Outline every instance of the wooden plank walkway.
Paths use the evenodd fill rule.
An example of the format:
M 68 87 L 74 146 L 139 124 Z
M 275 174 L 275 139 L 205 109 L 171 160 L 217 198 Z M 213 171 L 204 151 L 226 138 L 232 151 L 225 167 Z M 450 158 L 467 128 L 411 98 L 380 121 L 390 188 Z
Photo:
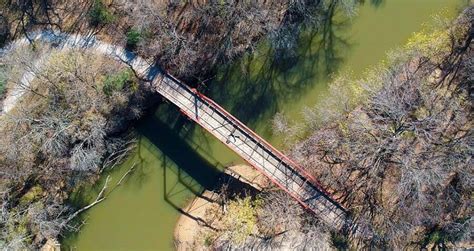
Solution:
M 306 208 L 314 212 L 323 221 L 330 226 L 341 229 L 345 221 L 345 210 L 320 186 L 318 182 L 295 163 L 277 150 L 212 100 L 171 76 L 163 73 L 157 75 L 152 81 L 153 88 L 165 98 L 178 107 L 186 115 L 193 120 L 252 165 L 256 169 L 264 174 L 274 183 L 290 195 Z
M 139 77 L 150 82 L 153 88 L 165 98 L 180 108 L 182 112 L 195 121 L 262 173 L 306 208 L 312 211 L 323 221 L 329 225 L 339 229 L 345 225 L 346 219 L 345 211 L 319 184 L 316 180 L 283 154 L 274 148 L 224 109 L 210 99 L 198 93 L 171 76 L 164 73 L 155 65 L 138 56 L 122 47 L 103 42 L 90 35 L 56 33 L 49 30 L 43 30 L 29 35 L 30 39 L 55 44 L 56 48 L 63 50 L 72 49 L 86 49 L 101 54 L 110 56 L 130 66 Z M 16 101 L 24 93 L 24 88 L 16 91 L 5 100 L 10 99 L 8 109 L 1 111 L 0 115 L 6 112 L 15 105 Z M 16 41 L 0 51 L 0 54 L 23 45 L 29 44 L 30 40 L 25 38 Z M 29 86 L 29 82 L 35 76 L 28 72 L 21 79 L 22 86 Z M 34 64 L 41 65 L 41 60 Z

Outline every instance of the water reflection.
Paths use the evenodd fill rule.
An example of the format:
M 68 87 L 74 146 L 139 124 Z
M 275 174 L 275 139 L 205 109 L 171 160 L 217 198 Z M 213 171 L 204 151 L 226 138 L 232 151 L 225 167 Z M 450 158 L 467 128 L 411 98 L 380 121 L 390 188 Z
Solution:
M 213 98 L 245 123 L 254 128 L 258 122 L 265 121 L 266 124 L 276 112 L 281 110 L 281 106 L 295 100 L 296 103 L 306 91 L 313 89 L 315 85 L 325 85 L 329 76 L 336 72 L 343 62 L 350 45 L 346 31 L 350 28 L 350 20 L 339 7 L 339 1 L 332 1 L 322 13 L 317 13 L 322 18 L 318 25 L 298 30 L 289 30 L 297 41 L 297 46 L 281 46 L 281 40 L 291 43 L 291 39 L 287 39 L 288 34 L 282 34 L 283 38 L 276 38 L 275 42 L 266 41 L 255 53 L 246 56 L 238 62 L 220 69 L 217 78 L 209 84 L 210 88 L 207 92 Z
M 213 98 L 253 128 L 257 128 L 257 132 L 272 142 L 277 137 L 263 133 L 261 127 L 269 129 L 270 120 L 276 111 L 284 111 L 293 114 L 299 113 L 304 105 L 312 106 L 324 89 L 330 75 L 348 66 L 362 72 L 363 68 L 380 61 L 387 50 L 399 45 L 433 13 L 448 5 L 454 7 L 453 1 L 437 0 L 413 1 L 409 0 L 381 1 L 378 6 L 375 1 L 366 0 L 366 4 L 360 8 L 364 15 L 357 17 L 357 21 L 350 25 L 337 6 L 330 8 L 317 29 L 306 28 L 301 34 L 289 34 L 298 37 L 296 46 L 283 46 L 265 43 L 253 55 L 222 69 L 206 91 Z M 112 174 L 114 181 L 118 180 L 135 161 L 140 164 L 135 173 L 130 175 L 126 182 L 101 204 L 87 212 L 88 224 L 81 232 L 80 237 L 72 243 L 81 250 L 169 250 L 173 237 L 173 229 L 180 209 L 188 199 L 205 187 L 215 188 L 210 180 L 219 178 L 218 172 L 233 161 L 238 161 L 238 157 L 193 123 L 184 119 L 172 105 L 160 105 L 157 112 L 159 116 L 145 118 L 140 125 L 141 140 L 137 155 L 133 154 L 121 167 L 117 166 Z M 400 12 L 405 16 L 400 21 Z M 394 26 L 401 29 L 386 29 Z M 373 7 L 382 6 L 377 10 Z
M 370 0 L 370 2 L 369 0 L 370 4 L 376 8 L 378 8 L 384 5 L 382 4 L 385 4 L 385 0 Z M 364 4 L 365 4 L 366 0 L 359 0 L 359 3 Z

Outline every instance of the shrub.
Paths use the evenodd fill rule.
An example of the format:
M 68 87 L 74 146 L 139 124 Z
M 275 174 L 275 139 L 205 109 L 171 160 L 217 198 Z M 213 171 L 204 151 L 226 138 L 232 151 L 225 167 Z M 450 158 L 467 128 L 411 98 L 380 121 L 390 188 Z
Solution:
M 32 187 L 29 191 L 20 198 L 19 203 L 21 205 L 27 205 L 32 202 L 36 200 L 40 197 L 43 192 L 43 190 L 41 186 L 37 185 L 37 186 Z
M 338 250 L 348 250 L 349 246 L 347 236 L 341 235 L 343 234 L 333 232 L 332 234 L 331 232 L 331 240 L 334 247 Z
M 9 33 L 9 27 L 8 22 L 6 18 L 6 17 L 0 15 L 0 45 L 2 48 L 5 44 L 10 34 Z
M 223 219 L 223 227 L 225 230 L 224 236 L 225 236 L 235 245 L 240 245 L 245 243 L 246 239 L 253 234 L 256 229 L 257 224 L 256 209 L 260 207 L 262 202 L 260 199 L 252 200 L 249 196 L 244 198 L 238 198 L 237 200 L 231 201 L 228 205 L 227 212 Z
M 136 47 L 142 38 L 142 36 L 141 32 L 134 28 L 132 28 L 126 33 L 127 41 L 127 47 L 134 48 Z
M 89 13 L 90 19 L 91 24 L 95 26 L 108 24 L 112 23 L 115 19 L 115 16 L 110 12 L 102 1 L 103 0 L 95 0 L 95 1 Z
M 0 67 L 0 96 L 1 98 L 4 93 L 6 88 L 6 80 L 7 78 L 5 72 L 5 67 L 1 66 Z
M 0 97 L 2 96 L 5 91 L 5 81 L 2 79 L 0 79 Z
M 127 69 L 116 74 L 106 76 L 106 77 L 103 83 L 103 92 L 108 96 L 109 96 L 115 91 L 119 91 L 123 89 L 127 83 L 131 83 L 133 78 L 133 74 L 131 70 Z

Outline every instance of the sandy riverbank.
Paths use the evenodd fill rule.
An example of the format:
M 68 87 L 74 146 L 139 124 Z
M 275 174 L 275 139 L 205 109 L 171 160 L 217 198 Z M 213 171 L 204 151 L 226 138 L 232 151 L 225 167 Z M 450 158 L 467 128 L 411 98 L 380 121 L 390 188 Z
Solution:
M 176 225 L 174 232 L 174 237 L 177 251 L 192 250 L 200 250 L 205 249 L 199 234 L 208 228 L 212 227 L 212 222 L 206 219 L 206 212 L 214 207 L 219 207 L 219 205 L 216 201 L 218 194 L 206 190 L 199 196 L 192 201 L 183 209 L 184 213 L 180 217 Z M 239 180 L 252 186 L 257 190 L 261 190 L 269 185 L 269 182 L 267 178 L 250 166 L 244 165 L 235 165 L 237 166 L 228 167 L 225 172 Z

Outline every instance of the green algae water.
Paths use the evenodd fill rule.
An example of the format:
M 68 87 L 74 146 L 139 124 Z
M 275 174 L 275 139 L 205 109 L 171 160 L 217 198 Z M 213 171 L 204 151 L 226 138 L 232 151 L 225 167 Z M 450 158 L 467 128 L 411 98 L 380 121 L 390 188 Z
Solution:
M 413 32 L 420 31 L 424 22 L 429 22 L 433 14 L 455 15 L 467 1 L 457 0 L 373 0 L 361 5 L 355 17 L 347 18 L 336 8 L 327 13 L 330 19 L 319 27 L 302 32 L 292 53 L 278 58 L 265 40 L 252 55 L 247 55 L 232 65 L 219 69 L 216 78 L 209 85 L 208 95 L 272 143 L 284 150 L 283 139 L 271 133 L 271 119 L 278 111 L 296 120 L 301 118 L 300 113 L 305 106 L 313 106 L 324 92 L 332 78 L 342 72 L 350 72 L 356 77 L 360 76 L 367 68 L 380 62 L 391 49 L 404 45 Z M 212 189 L 223 167 L 244 162 L 210 135 L 182 117 L 172 105 L 164 104 L 159 107 L 156 112 L 140 121 L 135 127 L 139 139 L 136 149 L 125 162 L 104 176 L 110 175 L 109 190 L 113 190 L 104 201 L 81 216 L 87 222 L 78 233 L 69 235 L 62 241 L 63 248 L 74 250 L 173 250 L 173 231 L 182 207 L 205 189 Z M 104 180 L 95 186 L 79 191 L 82 197 L 92 201 L 101 188 Z M 133 165 L 133 170 L 122 182 L 120 186 L 114 186 Z

